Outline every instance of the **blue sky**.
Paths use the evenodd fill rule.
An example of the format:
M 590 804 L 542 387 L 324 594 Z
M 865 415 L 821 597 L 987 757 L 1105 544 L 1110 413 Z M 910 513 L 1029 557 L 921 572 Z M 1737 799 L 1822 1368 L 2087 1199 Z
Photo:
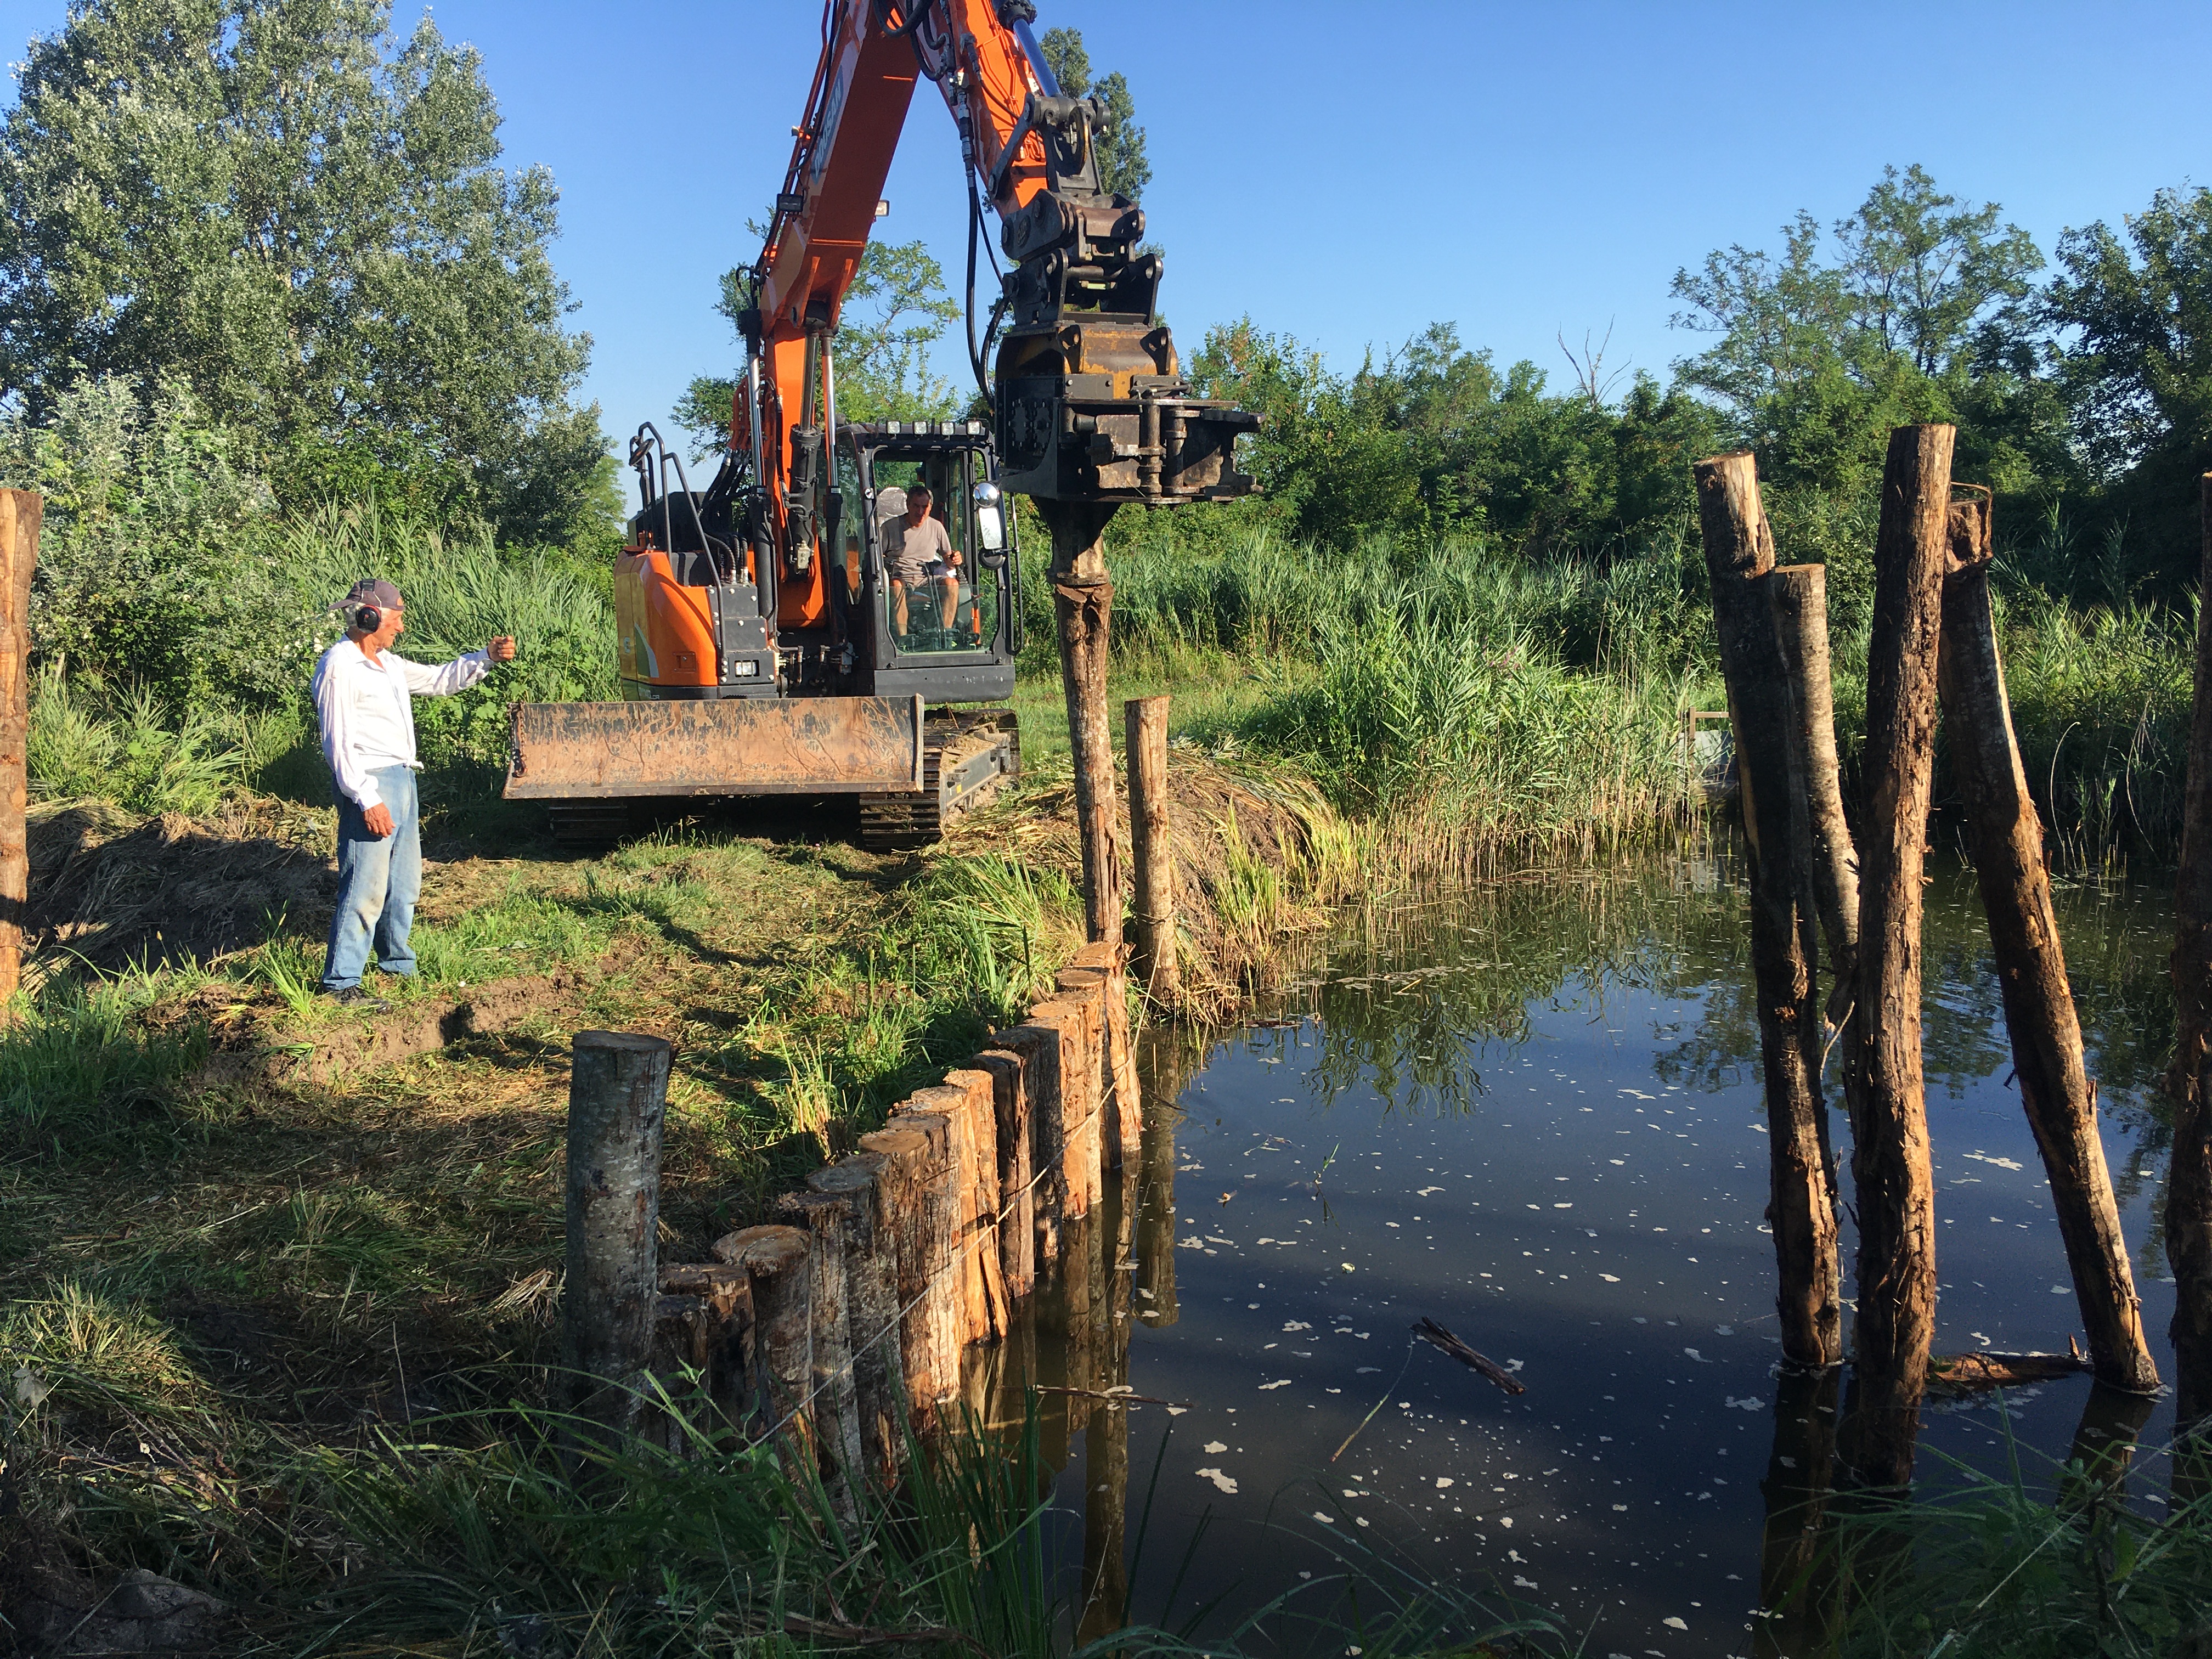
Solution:
M 2193 78 L 2212 55 L 2212 6 L 2173 4 L 1490 5 L 1039 0 L 1039 25 L 1080 27 L 1096 68 L 1124 72 L 1150 137 L 1150 232 L 1168 253 L 1163 305 L 1188 354 L 1210 324 L 1244 314 L 1322 349 L 1341 368 L 1440 319 L 1457 324 L 1462 341 L 1565 374 L 1555 335 L 1613 334 L 1607 365 L 1660 373 L 1696 342 L 1668 326 L 1671 275 L 1728 242 L 1776 247 L 1778 225 L 1802 206 L 1827 222 L 1856 205 L 1886 163 L 1922 163 L 1952 192 L 1998 203 L 2049 252 L 2060 229 L 2139 209 L 2158 186 L 2212 179 L 2204 155 L 2212 114 Z M 743 225 L 773 198 L 818 50 L 821 8 L 811 0 L 441 0 L 432 14 L 448 38 L 476 44 L 503 110 L 509 162 L 547 164 L 562 189 L 563 236 L 555 256 L 596 347 L 586 387 L 615 435 L 665 413 L 692 374 L 729 367 L 736 349 L 714 306 L 719 272 L 757 253 Z M 964 252 L 964 204 L 951 118 L 928 87 L 918 93 L 889 185 L 888 237 L 928 240 L 957 284 Z M 60 0 L 0 0 L 0 31 L 15 44 L 62 22 Z M 948 338 L 942 371 L 964 375 L 963 356 Z M 403 29 L 421 13 L 400 0 Z

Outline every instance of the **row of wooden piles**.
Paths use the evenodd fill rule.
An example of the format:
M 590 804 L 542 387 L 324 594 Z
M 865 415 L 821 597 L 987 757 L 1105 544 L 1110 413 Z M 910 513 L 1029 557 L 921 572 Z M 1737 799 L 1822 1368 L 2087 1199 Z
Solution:
M 896 1478 L 909 1430 L 926 1434 L 981 1407 L 975 1352 L 1035 1334 L 1017 1312 L 1049 1279 L 1065 1311 L 1070 1354 L 1051 1367 L 1077 1400 L 1106 1394 L 1126 1376 L 1105 1350 L 1125 1353 L 1132 1287 L 1126 1237 L 1106 1262 L 1097 1236 L 1109 1175 L 1139 1169 L 1144 1121 L 1121 951 L 1102 943 L 1084 948 L 1057 976 L 1055 992 L 939 1085 L 916 1091 L 849 1157 L 816 1172 L 776 1205 L 781 1219 L 718 1239 L 707 1262 L 658 1262 L 658 1148 L 671 1050 L 658 1038 L 595 1031 L 575 1037 L 571 1093 L 562 1364 L 575 1420 L 615 1441 L 635 1435 L 675 1450 L 778 1435 L 846 1506 L 863 1478 L 886 1486 Z M 1126 1235 L 1139 1207 L 1132 1193 L 1114 1206 Z
M 1992 619 L 1990 492 L 1952 480 L 1953 428 L 1928 424 L 1897 429 L 1887 458 L 1876 551 L 1862 794 L 1855 835 L 1844 811 L 1833 719 L 1822 567 L 1778 565 L 1751 454 L 1737 453 L 1697 463 L 1694 473 L 1738 762 L 1752 874 L 1751 935 L 1771 1149 L 1771 1223 L 1780 1274 L 1780 1324 L 1788 1364 L 1818 1374 L 1845 1359 L 1837 1171 L 1820 1081 L 1830 1043 L 1841 1061 L 1859 1233 L 1852 1397 L 1837 1448 L 1838 1472 L 1850 1485 L 1898 1488 L 1909 1481 L 1931 1357 L 1936 1286 L 1935 1200 L 1922 1061 L 1922 902 L 1938 714 L 1984 908 L 2021 1100 L 2042 1156 L 2097 1381 L 2134 1396 L 2160 1389 L 2104 1156 L 2042 850 L 2042 835 L 2014 738 Z M 2212 664 L 2201 645 L 2197 744 L 2192 758 L 2181 958 L 2197 939 L 2201 985 L 2212 988 L 2212 878 L 2203 875 L 2212 746 L 2205 704 Z M 2176 1334 L 2184 1427 L 2212 1408 L 2205 1331 L 2212 1274 L 2182 1272 Z M 2206 1170 L 2203 1115 L 2184 1112 L 2166 1213 L 2169 1238 L 2204 1237 L 2203 1204 L 2187 1191 L 2191 1170 Z M 2203 1018 L 2190 1028 L 2185 989 L 2185 1055 L 2202 1068 Z M 1822 997 L 1819 973 L 1825 945 L 1831 989 Z

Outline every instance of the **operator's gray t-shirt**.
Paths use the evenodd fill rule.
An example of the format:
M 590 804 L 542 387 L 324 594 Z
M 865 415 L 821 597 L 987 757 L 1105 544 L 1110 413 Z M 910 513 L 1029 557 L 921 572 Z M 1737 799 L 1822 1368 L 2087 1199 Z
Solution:
M 944 524 L 934 517 L 926 517 L 920 526 L 910 526 L 903 517 L 886 526 L 885 559 L 893 576 L 910 587 L 928 579 L 930 563 L 935 560 L 949 565 L 951 550 L 949 535 Z

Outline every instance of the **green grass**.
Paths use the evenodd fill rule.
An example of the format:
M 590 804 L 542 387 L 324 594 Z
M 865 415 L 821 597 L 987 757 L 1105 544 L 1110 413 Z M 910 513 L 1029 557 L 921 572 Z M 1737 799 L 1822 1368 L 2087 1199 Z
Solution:
M 2204 1586 L 2212 1581 L 2212 1497 L 2180 1499 L 2155 1520 L 2130 1505 L 2106 1479 L 2079 1464 L 2046 1473 L 2039 1492 L 2016 1462 L 2007 1474 L 1992 1478 L 1957 1466 L 1942 1473 L 1944 1490 L 1922 1492 L 1908 1504 L 1841 1516 L 1833 1544 L 1851 1597 L 1838 1651 L 1841 1659 L 2154 1659 L 2199 1652 L 2207 1626 Z

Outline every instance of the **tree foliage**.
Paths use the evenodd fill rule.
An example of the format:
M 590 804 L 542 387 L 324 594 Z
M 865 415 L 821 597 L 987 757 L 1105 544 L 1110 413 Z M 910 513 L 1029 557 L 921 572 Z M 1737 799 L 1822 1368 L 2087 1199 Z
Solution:
M 845 421 L 945 420 L 957 416 L 965 404 L 951 383 L 932 371 L 929 350 L 961 313 L 945 284 L 941 264 L 920 240 L 896 244 L 872 241 L 866 245 L 844 302 L 833 345 L 839 416 Z M 692 435 L 696 453 L 709 453 L 726 444 L 732 404 L 739 383 L 735 376 L 702 375 L 692 380 L 673 412 L 675 422 Z M 751 272 L 740 268 L 724 273 L 717 310 L 734 325 L 750 302 Z
M 2088 465 L 2109 499 L 2106 542 L 2118 544 L 2118 562 L 2140 579 L 2178 589 L 2189 586 L 2198 565 L 2197 480 L 2212 465 L 2212 190 L 2161 190 L 2142 214 L 2128 216 L 2118 233 L 2101 222 L 2067 233 L 2057 244 L 2059 274 L 2045 297 L 2045 319 L 2059 334 L 2058 374 Z
M 1963 467 L 2002 490 L 2023 494 L 2063 481 L 2071 468 L 2057 400 L 2033 393 L 2038 354 L 2027 338 L 2033 277 L 2044 258 L 2027 233 L 2002 220 L 1998 204 L 1963 204 L 1917 166 L 1887 169 L 1857 209 L 1832 226 L 1832 252 L 1813 216 L 1801 211 L 1784 229 L 1780 256 L 1735 245 L 1675 275 L 1676 325 L 1717 336 L 1707 350 L 1675 364 L 1679 383 L 1711 398 L 1730 416 L 1740 440 L 1760 450 L 1763 474 L 1778 483 L 1836 490 L 1863 489 L 1877 480 L 1889 428 L 1916 420 L 1953 420 L 1963 426 Z
M 88 374 L 188 387 L 203 417 L 241 435 L 283 493 L 394 489 L 491 518 L 515 538 L 561 540 L 592 531 L 605 513 L 610 472 L 596 411 L 568 401 L 588 361 L 589 337 L 562 328 L 569 301 L 547 257 L 557 225 L 557 191 L 544 169 L 502 170 L 496 108 L 473 49 L 450 47 L 427 18 L 403 41 L 390 30 L 388 0 L 76 0 L 60 32 L 33 41 L 20 71 L 20 99 L 0 128 L 0 377 L 41 420 Z
M 1687 464 L 1716 438 L 1720 423 L 1708 406 L 1641 376 L 1616 406 L 1581 388 L 1557 394 L 1536 365 L 1522 361 L 1501 372 L 1488 352 L 1463 348 L 1453 326 L 1439 323 L 1350 376 L 1335 375 L 1297 341 L 1259 331 L 1249 319 L 1211 331 L 1192 362 L 1193 379 L 1205 395 L 1234 398 L 1264 420 L 1248 456 L 1271 506 L 1300 535 L 1345 548 L 1377 531 L 1413 544 L 1443 534 L 1501 536 L 1534 555 L 1604 550 L 1681 518 L 1688 509 Z

